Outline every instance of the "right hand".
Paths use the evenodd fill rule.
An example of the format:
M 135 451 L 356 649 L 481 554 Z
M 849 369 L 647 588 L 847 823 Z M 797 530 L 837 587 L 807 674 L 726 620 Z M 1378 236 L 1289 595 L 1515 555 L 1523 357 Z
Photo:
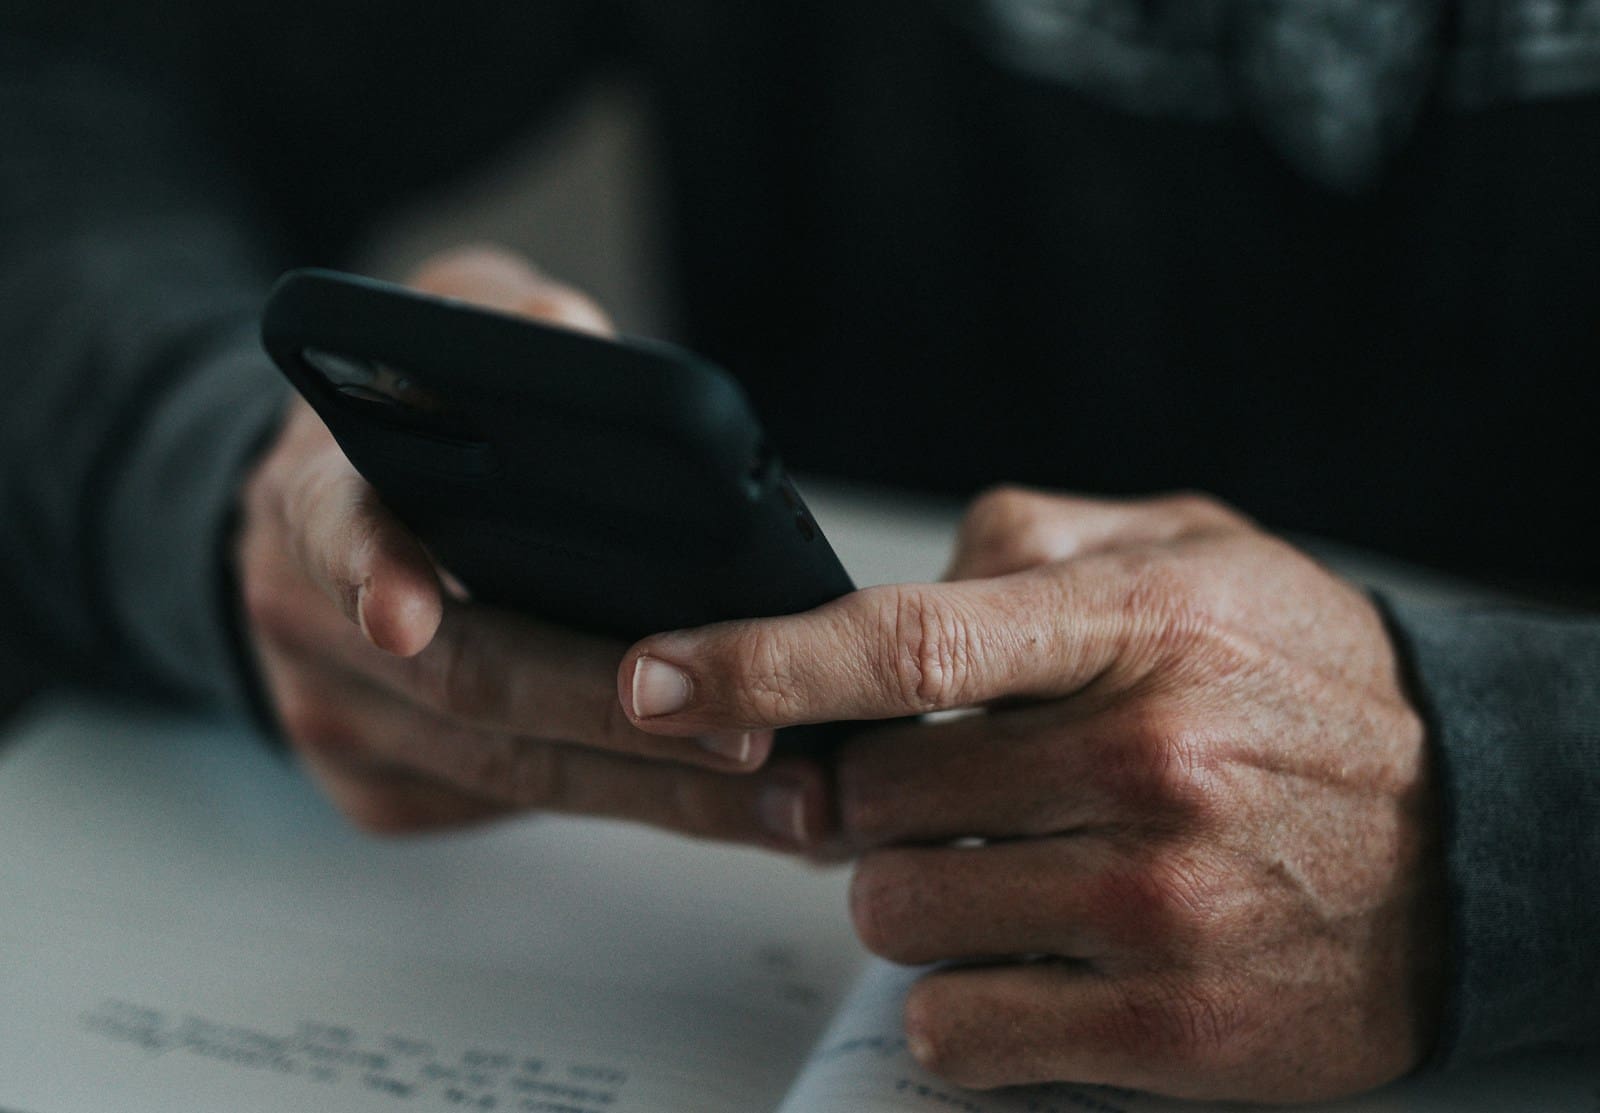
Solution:
M 399 833 L 484 820 L 521 810 L 548 810 L 636 820 L 692 835 L 756 843 L 777 849 L 812 850 L 825 822 L 824 781 L 817 767 L 795 760 L 762 769 L 772 749 L 771 731 L 685 740 L 657 737 L 635 728 L 618 702 L 614 678 L 627 645 L 473 604 L 462 595 L 350 464 L 316 414 L 296 397 L 278 437 L 246 482 L 235 553 L 248 633 L 266 691 L 288 742 L 336 805 L 358 826 L 376 833 Z M 612 329 L 589 299 L 542 276 L 518 257 L 495 249 L 469 248 L 434 257 L 413 274 L 411 286 L 601 335 Z

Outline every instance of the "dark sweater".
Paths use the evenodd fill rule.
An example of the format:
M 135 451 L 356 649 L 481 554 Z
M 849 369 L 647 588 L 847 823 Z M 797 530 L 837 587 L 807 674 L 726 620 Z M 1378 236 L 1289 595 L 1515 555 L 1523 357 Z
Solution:
M 252 8 L 212 4 L 18 6 L 0 53 L 0 548 L 0 689 L 78 679 L 237 705 L 224 546 L 240 475 L 271 429 L 283 392 L 252 339 L 264 284 L 286 263 L 336 262 L 377 213 L 463 173 L 545 118 L 589 75 L 627 67 L 648 87 L 667 173 L 672 254 L 688 341 L 738 371 L 795 466 L 960 494 L 1005 479 L 1117 494 L 1183 486 L 1218 492 L 1274 528 L 1312 531 L 1577 605 L 1600 597 L 1595 488 L 1600 351 L 1600 1 L 1586 0 L 827 0 L 787 6 L 736 0 L 490 2 L 430 6 L 284 2 Z M 1455 976 L 1443 1060 L 1539 1041 L 1594 1041 L 1600 1013 L 1600 621 L 1592 613 L 1446 612 L 1400 607 L 1393 618 L 1429 717 L 1446 802 Z

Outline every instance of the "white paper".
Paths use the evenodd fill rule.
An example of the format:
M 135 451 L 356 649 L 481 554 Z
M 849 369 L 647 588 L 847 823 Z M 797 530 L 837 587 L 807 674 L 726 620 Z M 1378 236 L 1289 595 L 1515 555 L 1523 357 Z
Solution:
M 74 706 L 28 726 L 0 764 L 0 1107 L 35 1113 L 170 1113 L 173 1109 L 284 1110 L 500 1109 L 544 1113 L 773 1109 L 862 960 L 845 918 L 844 877 L 768 855 L 694 843 L 624 826 L 550 818 L 464 835 L 382 843 L 348 832 L 298 774 L 246 738 L 173 720 Z
M 186 722 L 91 706 L 67 707 L 9 731 L 0 752 L 0 1108 L 36 1113 L 321 1109 L 486 1108 L 542 1113 L 773 1109 L 864 958 L 848 928 L 842 871 L 824 873 L 772 856 L 689 842 L 631 827 L 542 819 L 470 834 L 382 844 L 348 831 L 300 775 L 246 738 Z M 953 532 L 953 509 L 842 490 L 812 504 L 859 584 L 935 577 Z
M 381 843 L 348 831 L 299 773 L 232 731 L 101 704 L 50 709 L 0 738 L 0 1108 L 16 1113 L 363 1111 L 487 1109 L 528 1113 L 762 1113 L 783 1106 L 784 1113 L 1149 1113 L 1181 1107 L 1136 1096 L 1063 1087 L 995 1095 L 962 1093 L 921 1072 L 905 1052 L 898 1011 L 911 973 L 865 962 L 846 921 L 844 873 L 597 821 L 532 820 L 468 834 Z M 1600 1061 L 1539 1056 L 1407 1086 L 1334 1107 L 1344 1113 L 1432 1113 L 1443 1110 L 1590 1113 L 1600 1110 Z M 950 507 L 882 503 L 864 492 L 827 492 L 811 504 L 859 584 L 936 577 L 955 521 Z
M 1228 1109 L 1262 1109 L 1258 1106 L 1183 1103 L 1110 1089 L 1060 1085 L 980 1093 L 960 1090 L 921 1070 L 907 1050 L 900 1015 L 907 988 L 920 973 L 874 961 L 842 1005 L 778 1113 L 1208 1113 Z M 1488 1067 L 1409 1081 L 1360 1098 L 1300 1109 L 1305 1113 L 1591 1113 L 1600 1108 L 1600 1057 L 1547 1054 L 1516 1057 Z

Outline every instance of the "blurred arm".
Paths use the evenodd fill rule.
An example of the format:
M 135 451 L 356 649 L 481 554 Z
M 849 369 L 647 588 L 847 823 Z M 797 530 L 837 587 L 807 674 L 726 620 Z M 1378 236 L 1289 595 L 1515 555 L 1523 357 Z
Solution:
M 234 605 L 224 553 L 242 475 L 278 422 L 286 392 L 256 341 L 257 314 L 270 279 L 289 262 L 334 261 L 378 209 L 434 187 L 531 125 L 594 59 L 560 4 L 521 7 L 523 42 L 506 41 L 506 26 L 454 20 L 455 39 L 433 35 L 425 19 L 397 12 L 387 40 L 374 40 L 367 20 L 296 12 L 286 4 L 270 26 L 249 27 L 237 15 L 173 8 L 124 18 L 162 26 L 99 25 L 99 38 L 15 35 L 0 45 L 0 387 L 0 503 L 8 534 L 0 556 L 0 708 L 56 680 L 87 680 L 216 704 L 236 703 L 238 680 L 229 633 Z M 407 83 L 404 69 L 429 56 L 436 64 Z M 96 26 L 92 5 L 67 13 Z M 386 88 L 373 75 L 388 67 Z
M 0 602 L 11 615 L 3 636 L 31 688 L 61 677 L 92 678 L 216 701 L 231 691 L 221 544 L 243 465 L 275 420 L 283 393 L 254 338 L 254 317 L 276 258 L 254 232 L 264 224 L 188 111 L 166 91 L 104 65 L 16 45 L 7 50 L 0 79 L 0 222 L 7 230 L 0 254 L 0 422 L 0 489 L 9 538 L 0 555 Z

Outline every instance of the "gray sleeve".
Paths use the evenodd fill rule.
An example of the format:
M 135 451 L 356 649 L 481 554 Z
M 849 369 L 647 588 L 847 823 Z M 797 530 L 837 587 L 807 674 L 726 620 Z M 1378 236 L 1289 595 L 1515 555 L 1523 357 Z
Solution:
M 471 0 L 445 16 L 420 3 L 399 6 L 384 37 L 336 5 L 281 4 L 265 19 L 227 5 L 23 2 L 0 19 L 0 502 L 7 529 L 0 565 L 0 708 L 60 678 L 233 706 L 242 696 L 226 550 L 239 480 L 276 423 L 288 393 L 255 339 L 259 309 L 271 280 L 288 262 L 335 261 L 376 213 L 438 189 L 548 118 L 577 85 L 616 57 L 624 36 L 608 4 L 576 0 L 523 5 Z
M 10 617 L 0 631 L 13 670 L 7 688 L 37 689 L 59 679 L 108 683 L 212 703 L 237 702 L 224 547 L 240 474 L 275 422 L 285 393 L 255 340 L 257 310 L 276 260 L 250 231 L 265 226 L 245 190 L 209 152 L 218 149 L 181 99 L 113 66 L 66 57 L 13 41 L 0 54 L 0 357 L 0 508 L 8 529 L 0 554 L 0 602 Z
M 1600 1039 L 1600 706 L 1600 618 L 1490 609 L 1453 610 L 1389 603 L 1394 629 L 1412 668 L 1416 689 L 1431 729 L 1442 796 L 1446 864 L 1451 923 L 1451 985 L 1437 1063 L 1451 1064 L 1534 1044 L 1593 1045 Z

